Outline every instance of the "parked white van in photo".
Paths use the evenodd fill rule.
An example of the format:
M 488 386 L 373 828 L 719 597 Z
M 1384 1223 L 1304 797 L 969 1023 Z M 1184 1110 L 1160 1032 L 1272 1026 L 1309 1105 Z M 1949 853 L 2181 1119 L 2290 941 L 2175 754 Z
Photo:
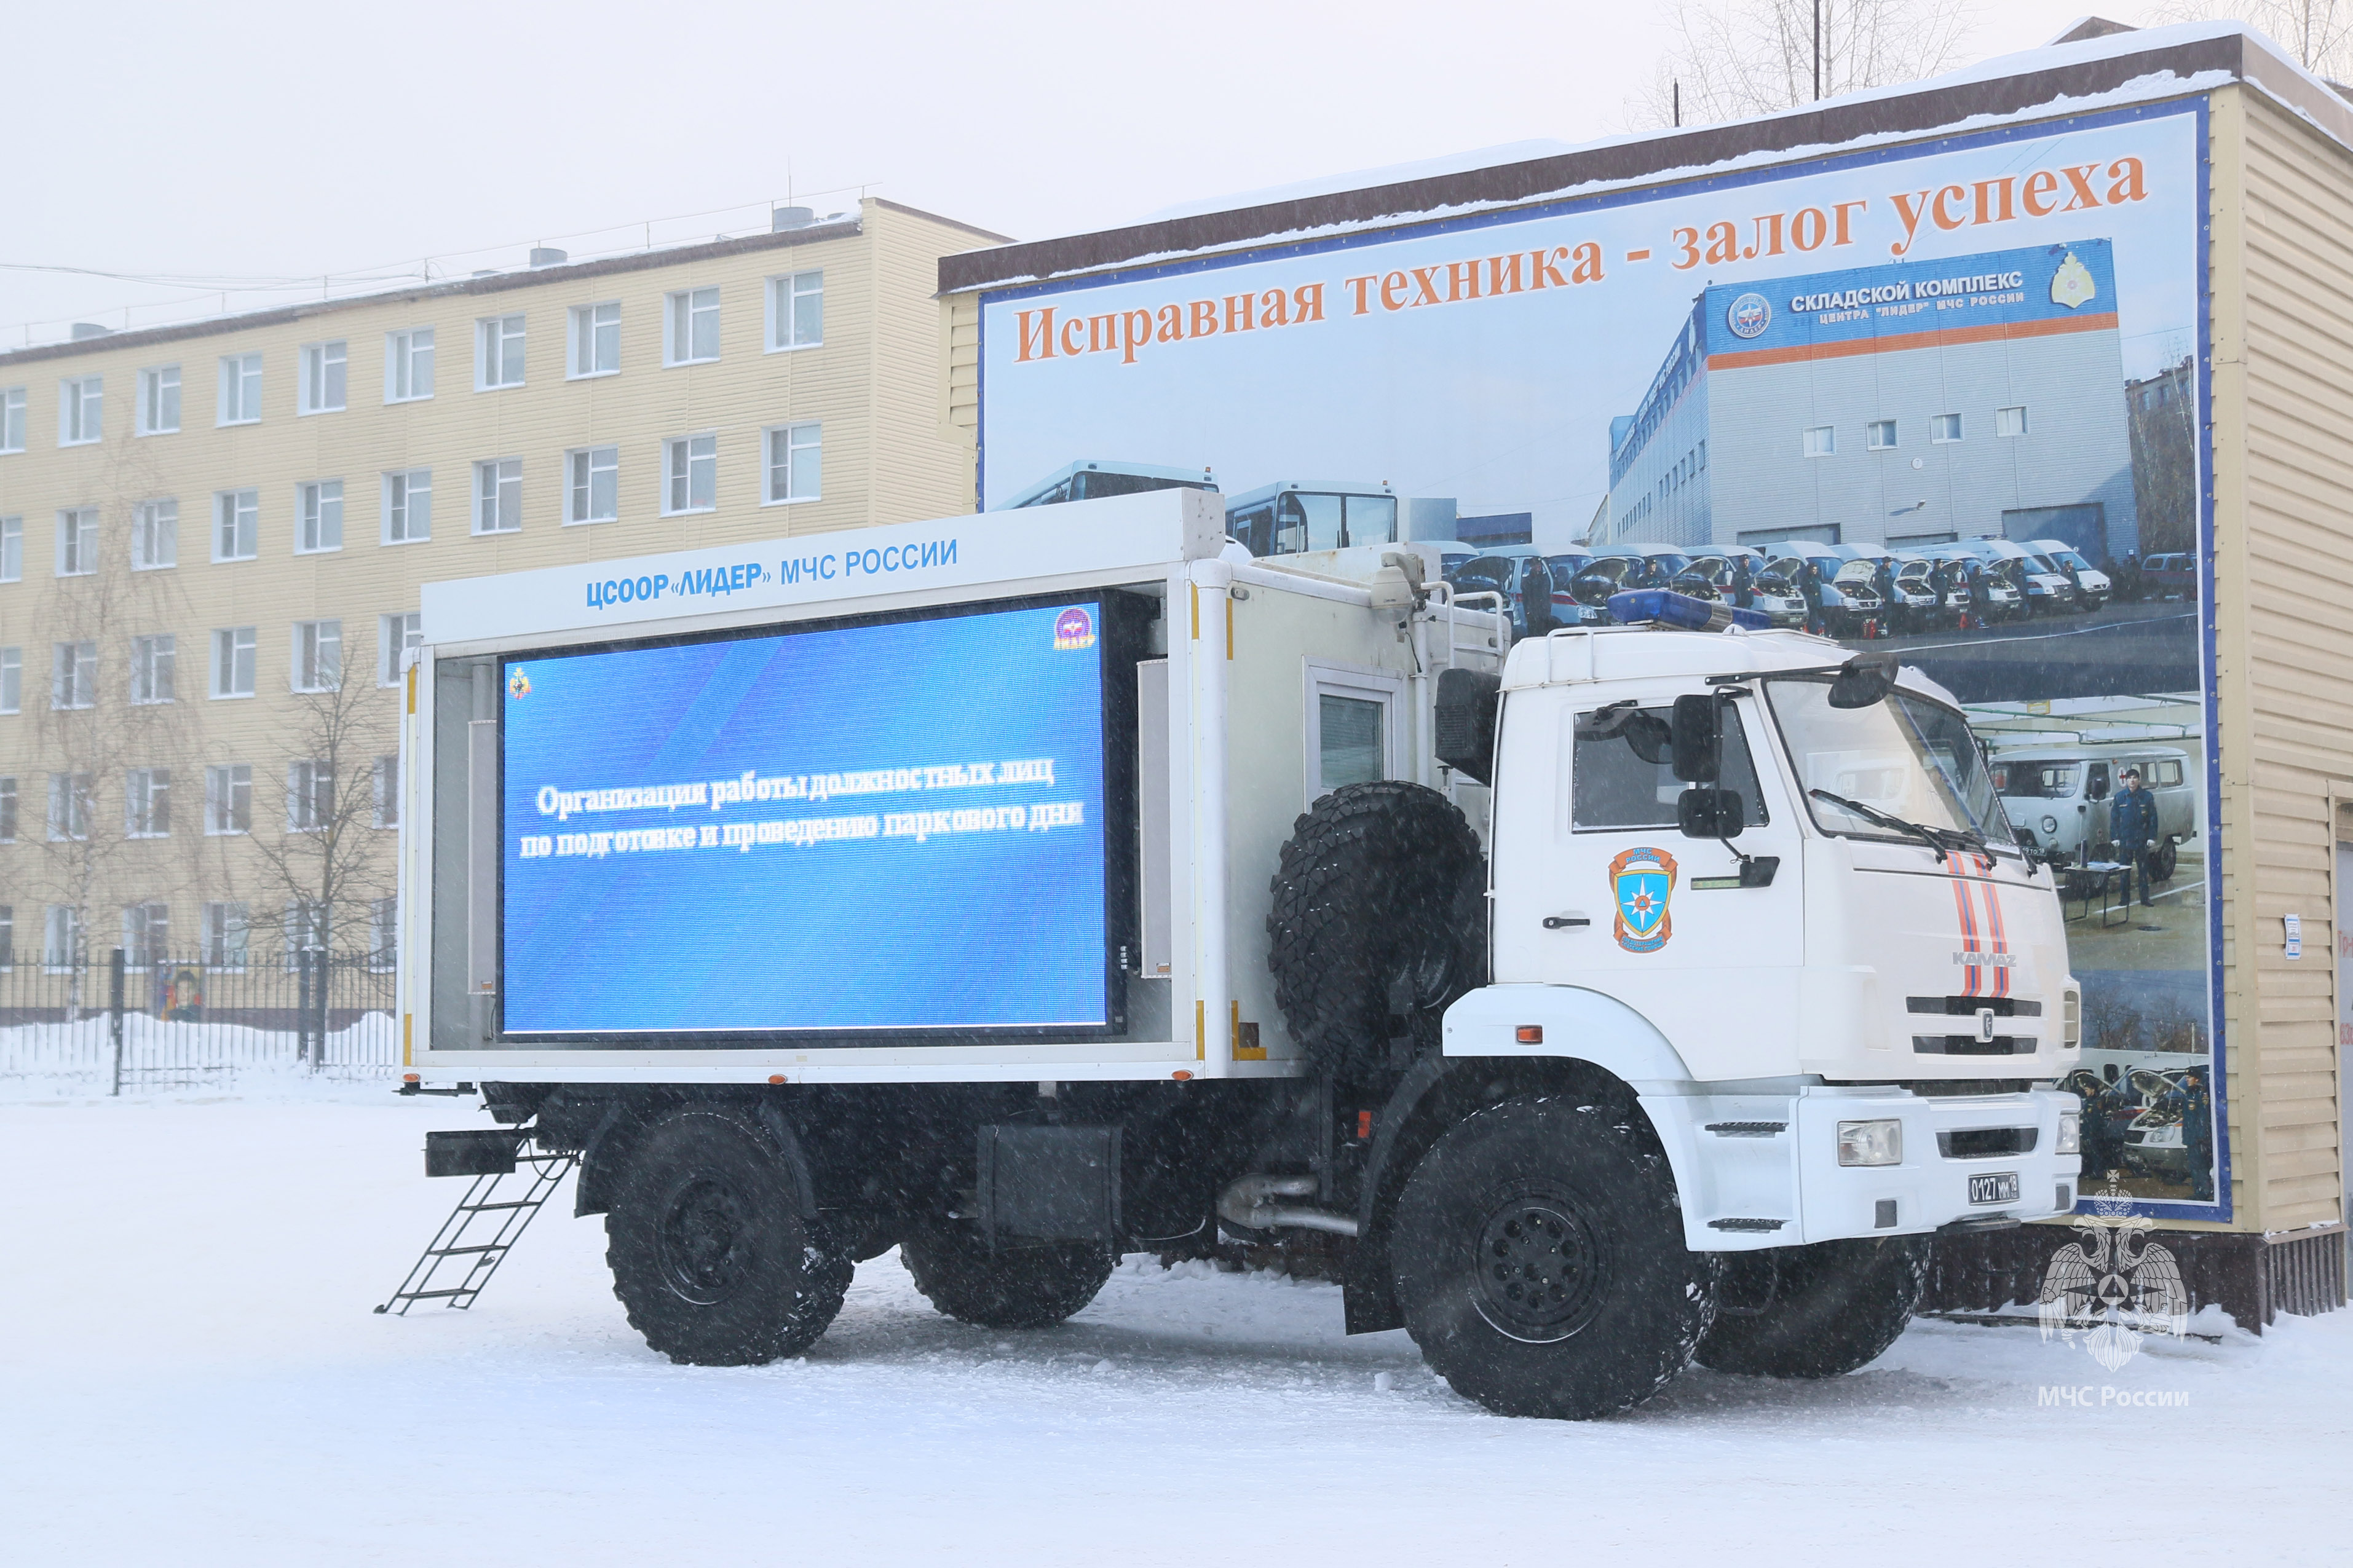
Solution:
M 2197 778 L 2187 749 L 2142 743 L 2093 743 L 2073 742 L 2057 745 L 2030 745 L 1998 752 L 1990 759 L 1989 774 L 2019 837 L 2046 852 L 2058 851 L 2074 862 L 2114 858 L 2108 829 L 2109 807 L 2124 768 L 2136 767 L 2157 803 L 2159 831 L 2153 851 L 2152 873 L 2158 881 L 2173 876 L 2179 846 L 2197 833 Z

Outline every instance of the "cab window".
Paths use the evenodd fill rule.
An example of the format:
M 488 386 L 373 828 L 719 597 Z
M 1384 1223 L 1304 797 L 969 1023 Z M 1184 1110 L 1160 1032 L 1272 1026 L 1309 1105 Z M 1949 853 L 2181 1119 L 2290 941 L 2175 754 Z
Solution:
M 1623 735 L 1596 741 L 1576 733 L 1582 723 L 1572 723 L 1570 768 L 1571 825 L 1573 830 L 1672 827 L 1678 826 L 1678 797 L 1688 785 L 1675 778 L 1669 762 L 1647 763 Z M 1722 770 L 1718 786 L 1741 795 L 1746 824 L 1759 826 L 1768 821 L 1737 705 L 1726 704 L 1723 715 Z M 1641 712 L 1663 727 L 1672 723 L 1672 706 L 1642 708 Z

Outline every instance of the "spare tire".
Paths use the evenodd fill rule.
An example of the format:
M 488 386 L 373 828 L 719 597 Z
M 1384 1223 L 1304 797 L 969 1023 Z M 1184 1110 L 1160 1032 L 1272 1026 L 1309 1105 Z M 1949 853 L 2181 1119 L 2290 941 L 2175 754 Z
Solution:
M 1459 809 L 1437 791 L 1409 783 L 1386 781 L 1343 785 L 1325 795 L 1297 820 L 1271 882 L 1272 906 L 1267 922 L 1277 1005 L 1294 1039 L 1318 1066 L 1339 1073 L 1362 1073 L 1387 1066 L 1390 1039 L 1410 1036 L 1417 1050 L 1437 1044 L 1443 1009 L 1484 979 L 1484 865 L 1476 836 Z

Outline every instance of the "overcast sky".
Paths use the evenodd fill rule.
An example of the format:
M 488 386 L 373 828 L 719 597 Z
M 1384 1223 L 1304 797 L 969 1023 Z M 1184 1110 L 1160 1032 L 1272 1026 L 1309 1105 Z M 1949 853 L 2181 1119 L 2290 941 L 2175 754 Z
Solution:
M 98 5 L 13 6 L 5 71 L 14 142 L 0 240 L 0 343 L 54 341 L 77 319 L 138 327 L 219 310 L 223 289 L 269 279 L 281 289 L 231 293 L 240 310 L 319 295 L 321 275 L 415 275 L 429 257 L 435 277 L 516 264 L 534 240 L 587 254 L 764 225 L 763 208 L 791 192 L 823 213 L 869 192 L 1022 238 L 1119 225 L 1171 204 L 1526 139 L 1589 140 L 1625 129 L 1630 89 L 1649 77 L 1664 45 L 1661 5 L 1473 0 L 1293 5 L 1286 0 L 825 5 L 708 0 L 691 6 L 431 0 L 362 7 L 231 0 L 212 6 L 117 0 Z M 1970 59 L 2044 43 L 2078 14 L 2070 6 L 1988 0 L 1967 45 Z M 172 283 L 29 269 L 78 268 Z

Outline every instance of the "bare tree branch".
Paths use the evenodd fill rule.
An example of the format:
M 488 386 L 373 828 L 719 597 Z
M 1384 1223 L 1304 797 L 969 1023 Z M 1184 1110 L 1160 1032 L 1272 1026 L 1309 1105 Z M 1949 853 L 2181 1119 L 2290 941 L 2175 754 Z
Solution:
M 1672 41 L 1648 84 L 1627 105 L 1633 129 L 1658 129 L 1672 123 L 1678 86 L 1683 124 L 1706 123 L 1777 112 L 1815 99 L 1815 5 L 1812 0 L 1683 0 L 1674 7 L 1670 27 Z M 1820 98 L 1932 76 L 1959 62 L 1961 42 L 1976 19 L 1970 7 L 1899 5 L 1889 0 L 1820 0 Z

